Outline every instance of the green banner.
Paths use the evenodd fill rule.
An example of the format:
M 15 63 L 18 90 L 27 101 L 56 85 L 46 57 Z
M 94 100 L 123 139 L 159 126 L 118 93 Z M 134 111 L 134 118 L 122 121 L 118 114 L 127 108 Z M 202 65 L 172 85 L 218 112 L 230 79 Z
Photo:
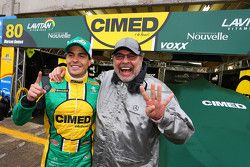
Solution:
M 10 20 L 4 20 L 3 37 L 3 45 L 8 46 L 24 47 L 51 48 L 64 48 L 67 41 L 77 36 L 82 36 L 88 40 L 90 40 L 90 34 L 86 27 L 84 17 L 76 16 L 72 17 L 61 17 L 39 18 L 20 19 Z
M 198 12 L 187 12 L 171 13 L 165 25 L 161 29 L 156 36 L 156 46 L 155 50 L 158 51 L 176 52 L 193 53 L 216 54 L 241 54 L 245 55 L 250 53 L 250 10 L 234 10 L 232 11 L 228 10 L 226 11 L 220 11 Z
M 233 55 L 249 55 L 250 51 L 250 9 L 245 10 L 210 11 L 206 12 L 174 12 L 170 13 L 166 12 L 141 13 L 125 14 L 108 14 L 104 15 L 61 17 L 22 19 L 18 19 L 12 20 L 8 19 L 4 20 L 3 33 L 3 40 L 2 42 L 4 46 L 31 47 L 44 48 L 64 48 L 66 41 L 76 36 L 82 36 L 91 42 L 94 49 L 112 49 L 116 42 L 123 37 L 129 37 L 137 39 L 141 45 L 142 51 L 158 51 L 182 53 L 220 54 Z

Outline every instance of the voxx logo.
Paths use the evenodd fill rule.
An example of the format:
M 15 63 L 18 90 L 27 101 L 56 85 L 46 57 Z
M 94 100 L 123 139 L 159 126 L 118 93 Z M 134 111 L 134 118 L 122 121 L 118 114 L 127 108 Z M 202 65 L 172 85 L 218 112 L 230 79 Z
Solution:
M 184 43 L 182 42 L 161 42 L 161 50 L 167 50 L 176 51 L 185 50 L 187 45 L 188 45 L 189 42 Z

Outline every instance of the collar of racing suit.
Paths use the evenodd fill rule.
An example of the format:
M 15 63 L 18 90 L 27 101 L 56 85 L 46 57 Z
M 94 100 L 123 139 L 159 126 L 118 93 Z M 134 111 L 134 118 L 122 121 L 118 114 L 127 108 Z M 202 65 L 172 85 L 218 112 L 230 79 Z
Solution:
M 66 68 L 65 80 L 71 83 L 86 83 L 88 78 L 88 72 L 86 72 L 86 74 L 81 78 L 75 78 L 70 75 L 67 69 Z
M 141 70 L 140 72 L 132 81 L 128 82 L 127 86 L 128 92 L 130 92 L 132 94 L 139 94 L 140 92 L 139 88 L 140 86 L 141 85 L 142 85 L 145 78 L 146 73 L 147 69 L 147 64 L 143 61 Z M 111 81 L 112 83 L 117 84 L 120 82 L 122 82 L 116 73 L 114 71 Z

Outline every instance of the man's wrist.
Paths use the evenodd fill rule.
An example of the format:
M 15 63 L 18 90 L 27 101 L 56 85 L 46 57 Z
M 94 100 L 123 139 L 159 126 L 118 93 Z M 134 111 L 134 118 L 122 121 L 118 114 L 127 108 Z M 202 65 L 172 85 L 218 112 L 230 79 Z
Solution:
M 36 102 L 37 101 L 31 101 L 27 99 L 27 96 L 24 96 L 21 100 L 21 105 L 26 108 L 30 108 L 35 106 Z
M 152 121 L 156 123 L 160 123 L 164 117 L 164 113 L 161 118 L 157 120 L 151 118 Z

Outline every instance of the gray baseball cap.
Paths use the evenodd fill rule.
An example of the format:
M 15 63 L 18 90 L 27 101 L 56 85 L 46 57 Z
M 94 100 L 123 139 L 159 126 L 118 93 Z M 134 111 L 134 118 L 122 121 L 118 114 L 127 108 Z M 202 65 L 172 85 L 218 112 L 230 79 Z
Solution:
M 137 55 L 139 55 L 141 51 L 141 48 L 139 44 L 135 39 L 131 38 L 123 38 L 117 42 L 114 48 L 115 49 L 113 53 L 114 54 L 121 49 L 125 48 L 126 49 L 130 50 L 131 51 Z

